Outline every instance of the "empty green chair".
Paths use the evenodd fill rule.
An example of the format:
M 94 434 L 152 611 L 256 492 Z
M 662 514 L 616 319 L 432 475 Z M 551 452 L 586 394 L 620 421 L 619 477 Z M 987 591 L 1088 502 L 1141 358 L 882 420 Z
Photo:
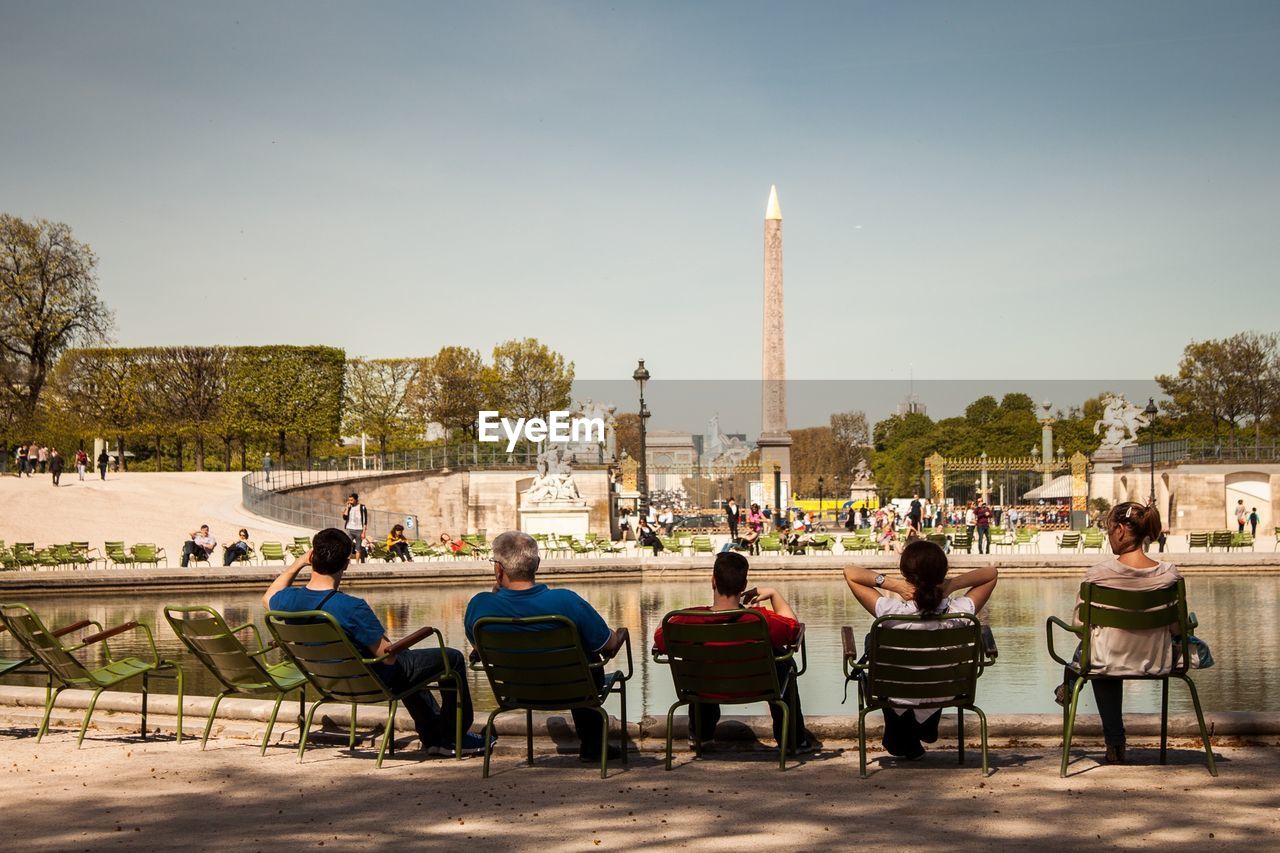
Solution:
M 260 550 L 260 555 L 265 565 L 279 560 L 283 565 L 289 563 L 289 556 L 286 552 L 283 545 L 278 542 L 262 542 Z
M 131 567 L 135 562 L 135 558 L 127 552 L 123 541 L 110 541 L 104 543 L 104 550 L 106 554 L 106 559 L 111 566 L 120 566 Z
M 1079 532 L 1065 532 L 1058 537 L 1058 545 L 1059 551 L 1078 551 L 1080 546 L 1081 538 Z
M 21 543 L 15 542 L 13 546 L 12 557 L 15 568 L 34 568 L 39 562 L 34 542 L 28 543 Z
M 983 775 L 988 775 L 987 721 L 984 712 L 974 703 L 977 681 L 984 668 L 995 661 L 985 653 L 980 621 L 970 613 L 883 616 L 874 620 L 868 635 L 868 646 L 864 658 L 858 659 L 851 627 L 842 628 L 846 685 L 851 680 L 857 684 L 859 710 L 858 720 L 860 775 L 866 777 L 866 715 L 872 711 L 957 708 L 959 764 L 965 761 L 963 710 L 973 710 L 979 717 Z M 926 622 L 931 620 L 960 621 L 959 626 L 925 629 L 898 626 L 902 623 Z
M 85 689 L 93 692 L 79 732 L 78 745 L 82 743 L 99 696 L 104 691 L 136 677 L 142 678 L 141 737 L 147 738 L 147 705 L 150 677 L 176 678 L 177 690 L 177 741 L 182 741 L 183 671 L 176 662 L 160 659 L 151 630 L 144 624 L 133 621 L 105 630 L 96 622 L 90 621 L 99 631 L 70 647 L 64 646 L 58 637 L 47 629 L 37 615 L 25 603 L 0 604 L 0 620 L 18 642 L 44 669 L 54 687 L 48 694 L 37 742 L 47 733 L 50 716 L 59 693 L 68 688 Z M 150 661 L 134 657 L 114 658 L 106 640 L 133 629 L 142 633 L 151 652 Z M 70 653 L 102 642 L 105 665 L 93 669 Z
M 678 537 L 663 537 L 659 537 L 663 545 L 664 550 L 669 553 L 676 556 L 682 556 L 684 551 L 683 545 Z
M 29 655 L 12 658 L 0 658 L 0 677 L 11 674 L 47 674 L 45 669 Z M 77 622 L 52 631 L 53 637 L 61 637 L 95 624 L 89 620 L 81 620 Z M 0 633 L 7 631 L 7 627 L 0 622 Z
M 355 749 L 357 710 L 360 705 L 388 704 L 388 717 L 375 764 L 380 769 L 387 749 L 394 755 L 395 714 L 401 700 L 433 683 L 441 690 L 459 690 L 465 674 L 454 671 L 450 666 L 441 633 L 435 628 L 425 627 L 393 644 L 379 657 L 367 658 L 356 647 L 331 614 L 323 611 L 266 611 L 266 625 L 279 647 L 320 696 L 309 708 L 302 726 L 297 761 L 302 761 L 315 711 L 324 703 L 347 704 L 351 710 L 349 746 Z M 434 635 L 442 652 L 443 672 L 399 690 L 387 687 L 370 667 Z M 455 722 L 455 745 L 462 742 L 462 710 L 459 702 Z
M 1242 550 L 1246 548 L 1250 550 L 1254 550 L 1254 537 L 1249 531 L 1233 533 L 1231 539 L 1231 550 Z
M 1168 714 L 1168 687 L 1170 678 L 1178 678 L 1186 683 L 1189 689 L 1211 775 L 1217 776 L 1216 765 L 1196 687 L 1188 675 L 1188 665 L 1193 653 L 1189 640 L 1194 630 L 1194 618 L 1187 613 L 1184 580 L 1180 578 L 1174 586 L 1148 591 L 1119 590 L 1088 583 L 1080 584 L 1078 612 L 1081 624 L 1073 625 L 1051 615 L 1046 622 L 1048 650 L 1051 657 L 1060 664 L 1075 671 L 1078 676 L 1063 712 L 1063 740 L 1060 776 L 1066 776 L 1079 694 L 1084 684 L 1093 678 L 1116 678 L 1124 680 L 1156 680 L 1162 684 L 1160 764 L 1166 763 Z M 1092 631 L 1094 627 L 1138 631 L 1172 628 L 1170 641 L 1180 654 L 1175 657 L 1174 667 L 1166 674 L 1134 675 L 1094 674 L 1091 653 Z M 1078 660 L 1068 660 L 1056 653 L 1053 641 L 1054 625 L 1072 634 L 1080 646 Z
M 482 617 L 471 627 L 480 667 L 485 672 L 498 705 L 486 721 L 483 777 L 488 778 L 493 738 L 493 723 L 498 714 L 519 709 L 526 712 L 527 761 L 533 764 L 532 711 L 594 709 L 600 714 L 603 732 L 601 743 L 601 778 L 607 778 L 609 716 L 603 706 L 610 693 L 620 694 L 623 763 L 627 761 L 626 684 L 633 674 L 631 645 L 627 629 L 621 629 L 627 664 L 627 671 L 604 672 L 606 663 L 589 661 L 575 624 L 565 616 L 549 615 L 526 618 Z
M 952 551 L 963 551 L 970 554 L 972 551 L 974 537 L 966 531 L 956 531 L 952 537 Z
M 1039 553 L 1038 531 L 1030 528 L 1020 528 L 1016 533 L 1014 546 L 1016 551 L 1020 551 L 1025 549 Z
M 291 662 L 271 663 L 265 657 L 271 647 L 264 646 L 258 629 L 251 621 L 231 629 L 218 611 L 206 606 L 169 606 L 164 607 L 165 618 L 177 637 L 224 687 L 213 700 L 201 741 L 201 748 L 205 749 L 221 700 L 230 694 L 276 697 L 259 752 L 265 755 L 281 703 L 288 693 L 298 691 L 299 723 L 303 721 L 306 679 Z M 236 634 L 248 630 L 253 636 L 253 647 L 247 647 Z
M 694 536 L 691 543 L 692 547 L 692 551 L 694 555 L 701 554 L 710 554 L 714 553 L 713 543 L 709 536 Z
M 134 564 L 146 566 L 158 567 L 162 558 L 162 552 L 153 543 L 138 543 L 133 547 L 132 552 Z M 193 561 L 202 561 L 195 557 L 191 557 Z M 202 560 L 207 563 L 209 559 L 206 557 Z
M 775 535 L 762 535 L 758 541 L 759 549 L 761 553 L 770 553 L 781 554 L 783 551 L 783 545 L 781 539 Z
M 1210 541 L 1211 548 L 1219 549 L 1223 551 L 1229 551 L 1231 547 L 1233 533 L 1228 530 L 1222 530 L 1220 531 L 1215 531 L 1211 534 Z
M 1096 528 L 1089 528 L 1082 532 L 1080 547 L 1080 551 L 1085 552 L 1091 550 L 1096 550 L 1100 553 L 1102 552 L 1105 544 L 1105 536 L 1103 532 Z
M 300 557 L 306 554 L 312 548 L 311 538 L 307 536 L 295 536 L 289 546 L 287 546 L 287 551 L 295 557 Z
M 1207 532 L 1193 532 L 1188 534 L 1188 552 L 1192 551 L 1198 547 L 1208 552 L 1210 548 L 1210 534 Z
M 779 664 L 794 658 L 796 649 L 803 649 L 803 626 L 795 649 L 776 655 L 770 639 L 766 620 L 758 611 L 745 608 L 740 611 L 711 612 L 701 609 L 671 611 L 662 618 L 662 630 L 665 652 L 653 651 L 655 663 L 670 665 L 677 701 L 670 706 L 667 716 L 666 739 L 666 769 L 671 771 L 674 712 L 681 706 L 692 705 L 690 713 L 697 713 L 696 703 L 735 704 L 767 703 L 781 709 L 782 731 L 779 740 L 779 770 L 785 770 L 788 743 L 798 743 L 794 705 L 787 697 L 796 697 L 797 690 L 787 691 L 789 681 L 804 673 L 805 665 L 779 679 Z M 699 742 L 695 744 L 699 756 L 702 747 Z

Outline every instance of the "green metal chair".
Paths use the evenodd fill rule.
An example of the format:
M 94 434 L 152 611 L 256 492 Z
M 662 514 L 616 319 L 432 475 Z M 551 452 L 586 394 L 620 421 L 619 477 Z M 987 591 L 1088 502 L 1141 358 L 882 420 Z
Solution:
M 619 693 L 623 763 L 627 762 L 626 682 L 634 675 L 629 631 L 622 629 L 627 665 L 626 671 L 605 672 L 605 662 L 590 662 L 575 624 L 565 616 L 547 615 L 527 618 L 482 617 L 472 627 L 473 642 L 478 658 L 477 666 L 485 672 L 497 703 L 486 723 L 483 777 L 489 776 L 494 720 L 499 713 L 524 709 L 526 716 L 527 762 L 533 764 L 532 711 L 561 711 L 581 708 L 597 710 L 602 726 L 601 778 L 607 778 L 609 716 L 603 705 L 611 693 Z
M 283 564 L 289 563 L 289 556 L 286 552 L 284 546 L 278 542 L 262 542 L 260 549 L 260 556 L 264 564 L 269 564 L 275 561 L 279 561 Z
M 668 553 L 675 556 L 683 556 L 684 551 L 684 547 L 679 537 L 668 537 L 658 536 L 663 545 L 664 550 Z
M 963 551 L 967 553 L 972 553 L 974 537 L 966 531 L 957 531 L 952 536 L 952 551 Z
M 768 703 L 780 709 L 783 717 L 782 734 L 779 744 L 779 770 L 785 770 L 788 744 L 798 743 L 794 705 L 795 689 L 786 697 L 788 684 L 807 669 L 803 624 L 796 646 L 777 656 L 771 643 L 765 618 L 756 610 L 744 608 L 736 611 L 678 610 L 667 613 L 661 620 L 665 652 L 653 651 L 655 663 L 670 665 L 677 699 L 668 709 L 666 733 L 666 769 L 671 771 L 674 715 L 677 708 L 690 704 L 692 714 L 698 714 L 697 703 L 734 704 Z M 801 666 L 779 679 L 778 664 L 793 660 L 797 651 L 801 653 Z M 695 754 L 701 757 L 701 744 L 699 740 L 695 745 Z
M 119 566 L 130 567 L 134 565 L 136 561 L 134 557 L 127 552 L 123 541 L 112 541 L 110 542 L 104 542 L 104 550 L 106 554 L 106 559 L 111 566 Z
M 133 621 L 105 630 L 96 621 L 88 620 L 99 631 L 70 647 L 64 646 L 57 635 L 47 629 L 37 615 L 24 603 L 0 603 L 0 620 L 13 636 L 45 670 L 54 689 L 48 691 L 44 713 L 37 737 L 38 743 L 47 731 L 51 713 L 58 696 L 65 689 L 73 688 L 93 690 L 80 730 L 77 745 L 81 746 L 100 693 L 138 676 L 142 678 L 141 738 L 147 738 L 147 704 L 150 677 L 176 678 L 177 688 L 177 742 L 182 742 L 183 671 L 177 663 L 159 658 L 151 630 L 144 624 Z M 109 649 L 108 639 L 131 630 L 141 630 L 152 653 L 151 661 L 133 657 L 115 658 Z M 85 648 L 102 641 L 106 665 L 95 668 L 88 667 L 71 653 Z
M 20 674 L 47 675 L 47 670 L 38 663 L 35 659 L 29 656 L 18 658 L 0 658 L 0 677 L 12 674 Z M 95 624 L 89 620 L 81 620 L 75 623 L 56 629 L 51 632 L 54 637 L 61 637 Z M 9 629 L 0 621 L 0 634 Z
M 1219 531 L 1215 531 L 1210 534 L 1210 547 L 1214 549 L 1219 549 L 1223 551 L 1229 551 L 1232 544 L 1232 538 L 1234 534 L 1228 530 L 1223 530 Z
M 1105 536 L 1103 532 L 1096 528 L 1089 528 L 1082 532 L 1080 547 L 1082 553 L 1091 550 L 1096 550 L 1100 553 L 1104 550 L 1105 542 Z
M 286 550 L 296 558 L 305 555 L 312 546 L 311 538 L 308 536 L 294 536 L 291 545 L 286 546 Z
M 167 560 L 162 549 L 151 543 L 137 543 L 132 549 L 133 560 L 136 565 L 148 565 L 158 568 L 162 560 L 167 564 Z M 208 563 L 208 557 L 201 558 L 191 557 L 191 561 Z
M 761 553 L 769 553 L 782 554 L 784 550 L 783 544 L 780 538 L 775 535 L 762 535 L 757 542 Z
M 251 622 L 233 628 L 228 627 L 222 615 L 211 607 L 169 605 L 164 608 L 165 618 L 177 637 L 224 687 L 214 698 L 201 741 L 202 751 L 206 746 L 221 699 L 232 694 L 276 696 L 276 700 L 261 745 L 260 753 L 265 755 L 281 703 L 288 693 L 298 690 L 300 726 L 304 718 L 306 678 L 290 662 L 270 663 L 265 656 L 272 647 L 264 646 L 258 628 Z M 254 647 L 251 651 L 236 634 L 246 630 L 252 632 Z
M 1058 537 L 1057 543 L 1059 551 L 1078 551 L 1081 543 L 1081 535 L 1077 532 L 1065 532 Z
M 704 554 L 714 554 L 714 549 L 712 541 L 709 536 L 700 535 L 692 537 L 691 544 L 693 555 Z
M 1162 684 L 1160 762 L 1166 764 L 1168 715 L 1168 687 L 1170 677 L 1181 679 L 1189 688 L 1211 775 L 1217 776 L 1216 765 L 1196 687 L 1187 674 L 1188 662 L 1192 659 L 1189 638 L 1193 634 L 1194 618 L 1186 611 L 1185 580 L 1179 579 L 1175 586 L 1143 592 L 1113 589 L 1085 582 L 1080 586 L 1078 611 L 1081 624 L 1071 625 L 1053 615 L 1047 619 L 1046 628 L 1049 655 L 1058 663 L 1078 672 L 1069 702 L 1064 708 L 1062 757 L 1060 775 L 1066 777 L 1079 693 L 1090 678 L 1117 678 L 1125 680 L 1156 680 Z M 1174 666 L 1167 674 L 1129 675 L 1093 674 L 1090 647 L 1093 627 L 1126 630 L 1172 629 L 1171 641 L 1181 653 Z M 1080 644 L 1078 661 L 1064 659 L 1054 650 L 1053 629 L 1055 625 L 1072 634 Z
M 1230 550 L 1242 550 L 1246 548 L 1250 550 L 1254 550 L 1254 538 L 1252 534 L 1247 532 L 1241 532 L 1233 533 L 1231 537 L 1231 541 Z
M 984 668 L 994 663 L 994 655 L 989 657 L 984 648 L 981 624 L 971 613 L 879 616 L 871 625 L 865 657 L 858 659 L 851 627 L 842 628 L 843 655 L 846 686 L 851 680 L 857 684 L 859 711 L 858 727 L 861 777 L 866 778 L 866 715 L 871 711 L 888 709 L 901 710 L 957 708 L 959 764 L 965 763 L 964 710 L 973 710 L 979 717 L 983 775 L 989 775 L 987 725 L 985 713 L 974 704 L 977 681 Z M 928 629 L 899 627 L 903 622 L 962 621 L 960 626 Z
M 444 672 L 399 690 L 386 686 L 371 667 L 431 636 L 435 636 L 443 653 L 445 648 L 442 634 L 435 628 L 425 627 L 393 644 L 381 657 L 369 658 L 360 652 L 331 614 L 323 611 L 269 611 L 265 615 L 267 628 L 284 654 L 319 694 L 320 698 L 310 706 L 302 727 L 297 760 L 302 761 L 314 715 L 319 706 L 326 703 L 338 703 L 350 706 L 349 748 L 355 748 L 358 706 L 388 703 L 388 716 L 375 767 L 380 768 L 388 748 L 394 756 L 394 731 L 396 711 L 401 700 L 433 683 L 441 690 L 460 690 L 464 673 L 456 672 L 449 666 L 447 656 L 443 658 Z M 462 741 L 462 717 L 460 703 L 455 721 L 455 745 Z
M 1188 552 L 1192 551 L 1197 548 L 1200 548 L 1207 552 L 1210 550 L 1210 535 L 1207 531 L 1198 533 L 1193 532 L 1188 534 Z
M 34 568 L 39 562 L 34 542 L 28 543 L 23 543 L 15 542 L 13 545 L 12 558 L 14 566 L 19 569 L 28 568 Z

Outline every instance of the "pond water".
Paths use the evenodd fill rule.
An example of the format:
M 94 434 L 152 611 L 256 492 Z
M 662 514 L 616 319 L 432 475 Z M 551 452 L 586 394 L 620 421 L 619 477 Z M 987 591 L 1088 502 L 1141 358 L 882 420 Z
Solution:
M 1206 710 L 1280 711 L 1280 684 L 1267 676 L 1280 657 L 1280 577 L 1227 575 L 1188 578 L 1189 607 L 1200 617 L 1199 635 L 1212 646 L 1217 666 L 1194 674 Z M 1004 578 L 983 617 L 993 628 L 1000 651 L 999 661 L 979 681 L 977 704 L 989 713 L 1057 713 L 1051 695 L 1062 674 L 1046 653 L 1044 622 L 1048 614 L 1068 617 L 1079 582 L 1069 578 Z M 668 610 L 710 603 L 710 579 L 704 580 L 575 582 L 571 585 L 602 613 L 610 625 L 631 628 L 635 668 L 627 716 L 664 713 L 674 699 L 669 670 L 649 657 L 653 631 Z M 162 655 L 184 663 L 189 694 L 215 694 L 218 685 L 182 647 L 163 620 L 162 607 L 166 603 L 209 604 L 222 611 L 231 625 L 261 618 L 260 592 L 212 591 L 205 593 L 133 594 L 117 597 L 95 595 L 25 596 L 25 600 L 51 625 L 65 624 L 87 616 L 110 626 L 135 618 L 153 626 Z M 852 694 L 844 706 L 839 628 L 853 625 L 860 649 L 871 618 L 854 600 L 841 580 L 784 579 L 776 583 L 806 626 L 809 671 L 800 680 L 802 702 L 807 714 L 848 714 L 857 708 Z M 465 648 L 462 617 L 475 585 L 390 587 L 348 587 L 349 591 L 367 598 L 394 640 L 427 623 L 440 628 L 450 646 Z M 1126 710 L 1158 711 L 1159 684 L 1127 683 Z M 493 699 L 482 673 L 471 673 L 476 708 L 492 709 Z M 1176 711 L 1191 709 L 1186 687 L 1174 682 L 1170 689 L 1170 707 Z M 129 634 L 110 641 L 116 655 L 145 652 Z M 0 656 L 14 656 L 13 640 L 0 633 Z M 763 707 L 742 706 L 738 713 L 766 713 Z M 156 680 L 156 690 L 172 690 L 172 681 Z M 1081 695 L 1092 711 L 1091 691 Z

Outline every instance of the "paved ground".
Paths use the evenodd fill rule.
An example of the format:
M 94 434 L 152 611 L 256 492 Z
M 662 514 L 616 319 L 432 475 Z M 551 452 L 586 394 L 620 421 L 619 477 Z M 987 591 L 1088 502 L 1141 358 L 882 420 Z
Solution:
M 197 744 L 134 740 L 95 733 L 78 752 L 71 734 L 56 733 L 37 746 L 28 732 L 0 731 L 0 799 L 7 804 L 2 825 L 24 850 L 157 850 L 382 849 L 536 848 L 546 850 L 649 849 L 676 847 L 740 851 L 754 846 L 787 849 L 846 847 L 893 850 L 1094 849 L 1269 850 L 1280 849 L 1280 794 L 1274 780 L 1278 753 L 1272 748 L 1219 747 L 1220 778 L 1210 778 L 1193 743 L 1179 742 L 1167 767 L 1156 766 L 1154 749 L 1130 752 L 1139 766 L 1103 767 L 1081 753 L 1067 779 L 1059 779 L 1055 750 L 1039 746 L 993 750 L 994 774 L 984 780 L 975 766 L 956 767 L 953 755 L 939 749 L 920 763 L 900 766 L 874 760 L 868 780 L 858 779 L 857 749 L 830 749 L 780 773 L 766 753 L 715 752 L 696 764 L 685 754 L 669 774 L 653 754 L 638 755 L 604 780 L 570 756 L 541 756 L 532 768 L 513 755 L 497 756 L 493 778 L 482 781 L 478 758 L 457 762 L 404 752 L 376 771 L 369 753 L 324 746 L 310 751 L 301 767 L 290 748 L 273 749 L 264 759 L 246 741 L 218 740 L 202 755 Z

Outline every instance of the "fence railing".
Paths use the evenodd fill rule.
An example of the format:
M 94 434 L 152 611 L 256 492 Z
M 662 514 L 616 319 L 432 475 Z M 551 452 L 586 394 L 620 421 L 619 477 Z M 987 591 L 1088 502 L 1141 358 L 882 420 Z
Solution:
M 1150 443 L 1131 445 L 1122 450 L 1122 464 L 1136 466 L 1150 464 L 1153 451 L 1155 463 L 1188 462 L 1271 462 L 1280 461 L 1280 444 L 1274 442 L 1239 443 L 1232 445 L 1223 442 L 1182 440 L 1159 441 Z

